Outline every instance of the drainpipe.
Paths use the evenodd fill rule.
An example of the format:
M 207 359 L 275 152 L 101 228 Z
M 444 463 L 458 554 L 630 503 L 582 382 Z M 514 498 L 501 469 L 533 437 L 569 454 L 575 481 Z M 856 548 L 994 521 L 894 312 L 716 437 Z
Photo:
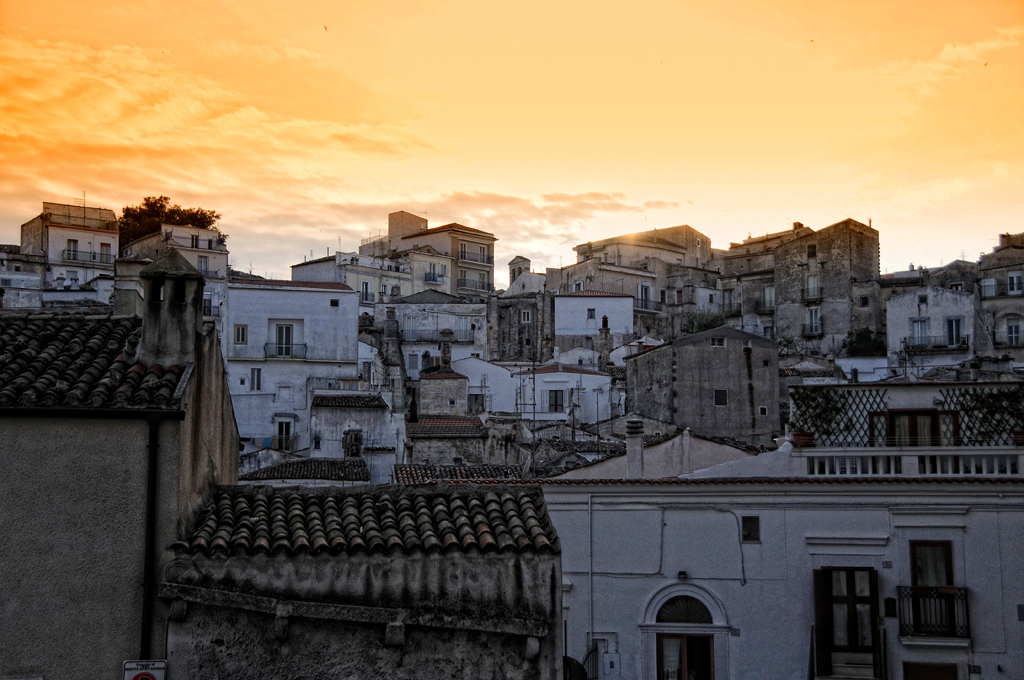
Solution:
M 715 511 L 727 513 L 731 514 L 735 519 L 737 525 L 741 566 L 741 585 L 745 586 L 747 582 L 745 576 L 745 561 L 743 552 L 742 537 L 742 526 L 740 517 L 734 510 L 724 505 L 718 505 L 714 507 Z

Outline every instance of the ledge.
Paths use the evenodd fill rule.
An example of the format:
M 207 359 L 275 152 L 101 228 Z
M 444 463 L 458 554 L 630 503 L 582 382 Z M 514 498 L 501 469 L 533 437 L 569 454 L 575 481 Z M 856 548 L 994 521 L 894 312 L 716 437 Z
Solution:
M 971 647 L 971 638 L 931 637 L 905 636 L 899 636 L 899 640 L 904 646 L 911 647 L 934 648 L 961 648 L 965 649 Z

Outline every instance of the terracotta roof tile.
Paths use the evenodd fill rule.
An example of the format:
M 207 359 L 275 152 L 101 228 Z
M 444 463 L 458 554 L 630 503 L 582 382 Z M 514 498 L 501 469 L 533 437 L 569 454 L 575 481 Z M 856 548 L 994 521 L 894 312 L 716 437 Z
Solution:
M 307 555 L 337 556 L 356 553 L 479 552 L 556 553 L 560 551 L 557 535 L 548 515 L 539 487 L 488 488 L 436 486 L 335 488 L 279 491 L 268 487 L 218 487 L 211 502 L 199 514 L 186 538 L 171 545 L 176 551 L 207 555 Z
M 534 370 L 528 370 L 512 374 L 515 375 L 527 375 L 534 374 L 538 375 L 560 373 L 565 373 L 587 375 L 606 376 L 609 374 L 582 368 L 569 364 L 560 364 L 556 363 L 540 367 Z
M 361 458 L 345 458 L 341 459 L 325 458 L 311 458 L 307 459 L 288 461 L 254 471 L 239 478 L 246 481 L 287 479 L 306 480 L 360 481 L 370 481 L 370 475 L 366 462 Z
M 406 435 L 415 438 L 474 437 L 486 437 L 486 431 L 479 418 L 464 416 L 420 416 L 418 421 L 406 423 Z
M 141 320 L 136 317 L 43 314 L 35 315 L 0 315 L 0 407 L 171 408 L 174 394 L 184 370 L 181 366 L 162 367 L 131 363 L 141 332 Z
M 457 223 L 449 223 L 449 224 L 420 231 L 415 232 L 401 238 L 405 239 L 412 238 L 419 236 L 428 235 L 445 231 L 458 230 L 490 237 L 495 239 L 492 233 L 462 225 Z
M 379 395 L 370 395 L 354 394 L 350 395 L 338 394 L 330 394 L 328 395 L 315 395 L 312 400 L 312 407 L 319 407 L 360 408 L 388 408 L 387 402 Z
M 443 465 L 405 464 L 393 466 L 397 483 L 406 485 L 430 483 L 442 480 L 509 479 L 519 479 L 521 475 L 521 466 L 493 465 Z
M 584 290 L 565 293 L 561 293 L 555 296 L 558 297 L 617 297 L 628 298 L 633 297 L 629 294 L 608 292 L 593 290 Z

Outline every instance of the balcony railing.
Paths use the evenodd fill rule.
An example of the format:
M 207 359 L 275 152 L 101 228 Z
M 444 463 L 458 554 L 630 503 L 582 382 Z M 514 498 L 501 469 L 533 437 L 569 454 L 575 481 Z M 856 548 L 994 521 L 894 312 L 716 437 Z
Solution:
M 663 304 L 650 298 L 634 297 L 633 300 L 633 306 L 635 310 L 657 311 L 661 311 L 663 307 Z
M 364 291 L 359 292 L 359 303 L 375 303 L 375 293 Z
M 898 586 L 900 636 L 960 638 L 970 638 L 970 634 L 967 589 L 950 586 Z
M 493 256 L 476 253 L 469 251 L 460 251 L 458 257 L 459 261 L 467 261 L 488 264 L 494 264 Z
M 271 448 L 275 450 L 287 452 L 295 450 L 298 438 L 295 436 L 274 436 L 270 438 L 271 440 Z
M 1024 345 L 1024 336 L 1020 331 L 1012 332 L 1005 331 L 1003 332 L 997 332 L 993 334 L 993 341 L 994 345 L 999 346 L 1019 347 Z
M 63 250 L 61 256 L 64 261 L 93 263 L 109 265 L 113 263 L 115 256 L 111 253 L 103 253 L 87 252 L 69 249 Z
M 493 286 L 491 282 L 460 278 L 456 281 L 459 288 L 465 288 L 483 291 L 489 291 L 493 290 Z
M 443 284 L 445 280 L 445 275 L 439 274 L 432 272 L 426 272 L 424 275 L 424 281 L 428 283 L 434 283 Z
M 724 303 L 722 306 L 723 313 L 727 316 L 737 316 L 741 315 L 742 311 L 742 307 L 741 303 Z
M 1011 289 L 1007 284 L 993 284 L 983 284 L 979 286 L 980 296 L 983 298 L 988 298 L 1010 296 L 1018 296 L 1022 295 L 1022 290 L 1018 288 Z
M 265 358 L 292 359 L 305 359 L 307 351 L 307 344 L 265 343 Z
M 914 454 L 902 449 L 871 453 L 847 450 L 840 453 L 826 453 L 821 448 L 802 452 L 802 457 L 806 458 L 806 472 L 808 476 L 823 477 L 846 476 L 869 477 L 883 476 L 932 477 L 1020 477 L 1020 453 L 990 453 L 982 455 L 939 453 L 942 449 L 932 449 L 936 453 Z M 900 447 L 886 447 L 893 450 Z
M 198 268 L 199 272 L 205 277 L 220 278 L 220 270 L 215 270 L 203 268 Z
M 410 343 L 415 342 L 436 342 L 440 340 L 440 331 L 432 329 L 402 329 L 400 332 L 402 341 Z M 470 329 L 459 329 L 453 331 L 453 341 L 457 343 L 472 343 L 474 340 L 474 332 Z
M 820 322 L 815 324 L 804 324 L 802 327 L 802 335 L 805 337 L 819 337 L 823 335 L 822 325 Z
M 221 309 L 219 305 L 216 306 L 212 305 L 208 306 L 204 305 L 203 315 L 207 317 L 221 317 Z
M 196 249 L 226 251 L 226 247 L 225 243 L 217 238 L 212 239 L 201 237 L 194 240 L 189 237 L 172 236 L 170 240 L 179 246 Z
M 801 298 L 803 302 L 820 302 L 822 298 L 822 293 L 820 288 L 804 288 L 801 292 Z
M 775 302 L 767 302 L 760 300 L 756 300 L 754 306 L 755 312 L 760 313 L 774 313 L 775 309 Z
M 948 335 L 930 336 L 914 336 L 904 337 L 902 340 L 908 352 L 914 352 L 938 350 L 951 351 L 967 351 L 969 347 L 969 335 L 963 334 L 958 336 L 946 334 Z

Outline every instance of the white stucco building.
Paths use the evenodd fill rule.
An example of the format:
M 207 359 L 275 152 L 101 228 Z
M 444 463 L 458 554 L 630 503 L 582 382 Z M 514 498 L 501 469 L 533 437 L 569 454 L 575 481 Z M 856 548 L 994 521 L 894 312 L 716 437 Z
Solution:
M 1000 404 L 1020 398 L 1020 382 L 824 386 L 794 388 L 794 419 L 815 430 L 813 446 L 795 447 L 788 440 L 778 450 L 729 462 L 674 479 L 543 479 L 546 503 L 562 544 L 564 617 L 568 656 L 596 665 L 598 678 L 758 679 L 763 678 L 928 678 L 965 680 L 988 677 L 1018 677 L 1024 669 L 1020 604 L 1024 602 L 1024 488 L 1022 450 L 1012 444 L 1022 416 Z
M 925 286 L 887 299 L 886 308 L 887 330 L 887 345 L 890 369 L 900 373 L 919 375 L 934 367 L 956 365 L 980 353 L 991 354 L 991 342 L 988 334 L 980 325 L 980 315 L 976 312 L 980 303 L 973 294 L 936 286 Z
M 240 433 L 247 451 L 266 447 L 290 451 L 311 450 L 310 411 L 313 394 L 356 390 L 360 387 L 357 340 L 357 293 L 342 283 L 241 279 L 233 279 L 227 284 L 229 312 L 226 319 L 224 343 L 231 395 Z
M 625 396 L 612 387 L 611 376 L 605 373 L 571 365 L 564 365 L 556 362 L 544 366 L 515 373 L 513 377 L 518 381 L 515 410 L 523 419 L 542 421 L 562 421 L 580 423 L 592 423 L 620 415 Z
M 633 299 L 629 295 L 587 290 L 574 292 L 554 296 L 554 355 L 578 347 L 594 350 L 600 350 L 600 333 L 604 317 L 608 319 L 611 347 L 619 346 L 633 337 Z

